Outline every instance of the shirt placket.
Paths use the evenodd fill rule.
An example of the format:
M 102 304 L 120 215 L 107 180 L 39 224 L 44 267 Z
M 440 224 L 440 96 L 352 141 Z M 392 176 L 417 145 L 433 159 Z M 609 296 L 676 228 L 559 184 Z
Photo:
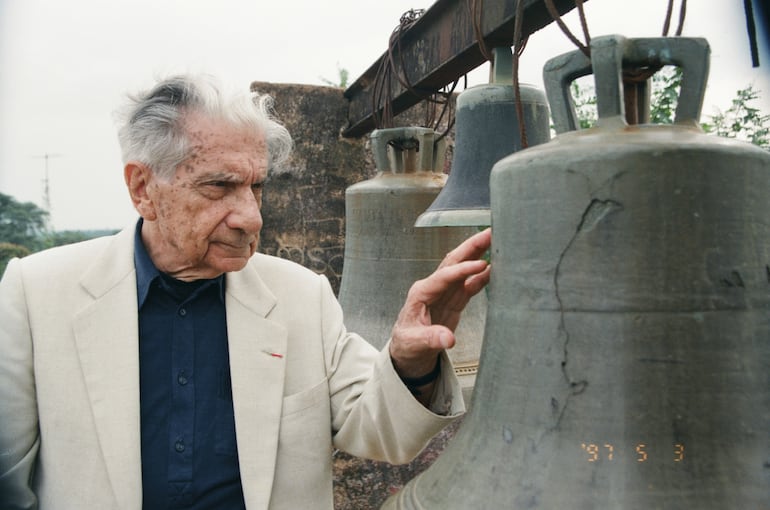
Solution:
M 174 507 L 183 507 L 191 505 L 193 501 L 192 486 L 193 477 L 195 405 L 195 375 L 193 371 L 195 350 L 194 327 L 193 315 L 190 308 L 192 297 L 179 304 L 174 317 L 171 356 L 171 392 L 172 404 L 169 416 L 170 421 L 169 432 L 169 490 L 170 504 Z

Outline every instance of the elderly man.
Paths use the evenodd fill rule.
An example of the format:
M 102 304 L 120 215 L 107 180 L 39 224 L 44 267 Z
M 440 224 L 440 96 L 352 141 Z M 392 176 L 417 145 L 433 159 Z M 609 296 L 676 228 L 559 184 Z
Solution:
M 261 223 L 261 195 L 269 169 L 287 157 L 292 141 L 284 128 L 270 117 L 267 99 L 225 94 L 209 79 L 176 76 L 131 99 L 119 131 L 127 189 L 140 218 L 136 225 L 112 236 L 54 249 L 10 262 L 0 286 L 0 508 L 84 509 L 315 509 L 332 507 L 331 454 L 333 448 L 376 459 L 403 463 L 418 453 L 430 438 L 463 410 L 460 391 L 444 349 L 454 346 L 453 331 L 468 300 L 489 281 L 489 267 L 479 258 L 490 245 L 490 232 L 479 233 L 449 253 L 435 273 L 413 285 L 385 348 L 379 353 L 357 335 L 345 329 L 340 308 L 326 279 L 286 260 L 256 254 Z

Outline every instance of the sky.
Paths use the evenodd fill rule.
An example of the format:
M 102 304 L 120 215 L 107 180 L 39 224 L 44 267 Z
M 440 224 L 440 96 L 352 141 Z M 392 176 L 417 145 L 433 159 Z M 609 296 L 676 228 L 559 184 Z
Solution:
M 136 217 L 125 190 L 113 116 L 126 94 L 150 87 L 156 78 L 179 72 L 204 72 L 218 76 L 226 83 L 247 88 L 252 81 L 321 85 L 339 80 L 339 69 L 347 69 L 353 82 L 386 50 L 388 38 L 406 10 L 431 7 L 432 0 L 63 0 L 0 0 L 0 192 L 44 207 L 46 172 L 51 210 L 51 225 L 54 230 L 117 229 L 130 225 Z M 712 48 L 711 71 L 702 118 L 728 107 L 737 90 L 750 84 L 761 92 L 760 110 L 770 114 L 770 54 L 766 37 L 760 37 L 760 68 L 752 68 L 742 3 L 735 0 L 689 0 L 683 36 L 706 37 Z M 617 33 L 630 37 L 660 36 L 668 0 L 587 0 L 585 7 L 591 36 Z M 549 58 L 576 49 L 554 23 L 531 37 L 521 60 L 520 81 L 542 86 L 542 66 Z M 486 64 L 469 74 L 469 86 L 485 83 L 489 72 Z M 564 17 L 574 34 L 581 34 L 575 14 Z

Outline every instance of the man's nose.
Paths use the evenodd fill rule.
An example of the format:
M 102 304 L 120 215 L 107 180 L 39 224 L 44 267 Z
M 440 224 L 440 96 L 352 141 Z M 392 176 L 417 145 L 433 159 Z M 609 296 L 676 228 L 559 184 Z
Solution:
M 254 193 L 250 186 L 245 189 L 239 191 L 227 219 L 228 228 L 239 229 L 249 234 L 255 235 L 259 233 L 263 223 L 260 209 L 261 205 L 261 200 Z

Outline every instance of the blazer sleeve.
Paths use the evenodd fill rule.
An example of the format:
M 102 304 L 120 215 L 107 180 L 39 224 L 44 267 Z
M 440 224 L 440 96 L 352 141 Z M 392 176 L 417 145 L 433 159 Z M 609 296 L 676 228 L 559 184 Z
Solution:
M 37 507 L 37 499 L 31 487 L 31 483 L 39 446 L 38 420 L 34 377 L 32 340 L 27 311 L 26 298 L 19 260 L 10 260 L 0 284 L 0 419 L 0 508 L 32 509 Z
M 321 293 L 324 320 L 323 331 L 327 369 L 331 399 L 333 438 L 334 446 L 353 455 L 397 464 L 409 462 L 427 445 L 431 438 L 465 411 L 461 388 L 447 354 L 442 352 L 442 372 L 429 410 L 416 400 L 399 378 L 393 366 L 389 353 L 389 341 L 380 352 L 357 334 L 348 332 L 344 326 L 342 310 L 327 281 L 323 278 Z

